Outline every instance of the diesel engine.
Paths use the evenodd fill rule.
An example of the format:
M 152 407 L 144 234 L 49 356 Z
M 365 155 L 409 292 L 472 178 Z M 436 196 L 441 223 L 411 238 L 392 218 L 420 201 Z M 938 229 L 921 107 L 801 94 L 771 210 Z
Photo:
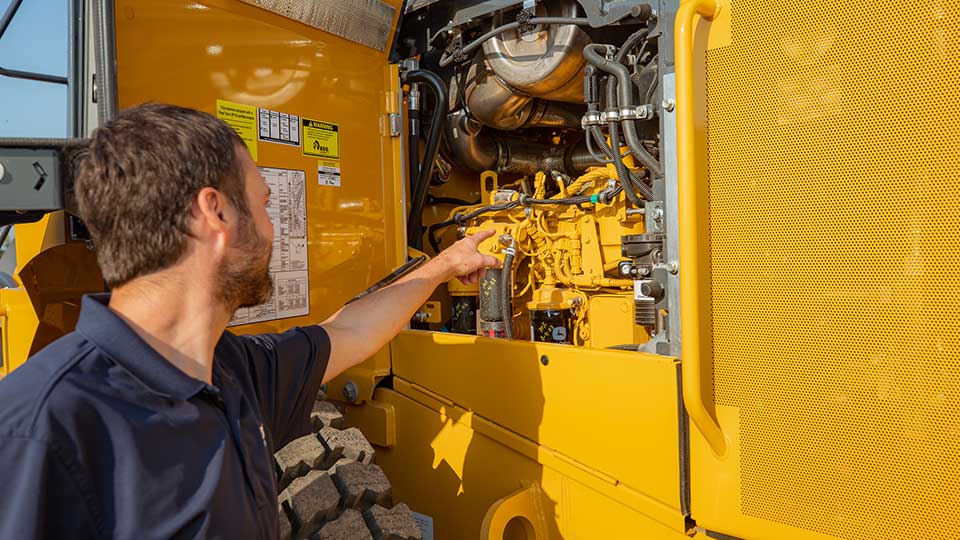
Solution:
M 659 114 L 662 99 L 658 81 L 658 18 L 651 6 L 634 2 L 610 2 L 565 0 L 530 2 L 435 3 L 427 1 L 410 3 L 406 20 L 417 20 L 416 28 L 401 28 L 393 53 L 402 63 L 410 135 L 410 243 L 431 255 L 463 236 L 488 229 L 496 232 L 480 249 L 503 260 L 502 269 L 491 270 L 474 286 L 451 281 L 439 297 L 442 315 L 438 323 L 416 323 L 434 330 L 591 347 L 656 350 L 655 343 L 667 340 L 667 275 L 672 269 L 663 256 L 665 224 Z

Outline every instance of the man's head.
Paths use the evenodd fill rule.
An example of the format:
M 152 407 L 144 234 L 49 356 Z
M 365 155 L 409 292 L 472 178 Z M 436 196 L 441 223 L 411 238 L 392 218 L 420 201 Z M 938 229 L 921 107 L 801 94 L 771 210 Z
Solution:
M 108 285 L 114 289 L 146 276 L 188 264 L 208 270 L 213 281 L 215 298 L 230 310 L 266 301 L 273 289 L 268 271 L 273 231 L 266 208 L 270 192 L 237 134 L 227 124 L 203 112 L 169 105 L 147 104 L 124 111 L 95 132 L 77 168 L 74 190 L 79 210 L 93 238 L 102 272 Z

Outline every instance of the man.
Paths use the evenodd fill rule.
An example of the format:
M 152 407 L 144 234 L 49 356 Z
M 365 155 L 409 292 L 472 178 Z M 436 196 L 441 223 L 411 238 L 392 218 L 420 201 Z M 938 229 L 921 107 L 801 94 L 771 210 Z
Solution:
M 85 297 L 76 331 L 50 345 L 0 383 L 0 486 L 0 538 L 274 538 L 278 528 L 273 451 L 309 431 L 309 415 L 320 384 L 367 358 L 389 341 L 439 284 L 453 277 L 475 282 L 485 268 L 497 266 L 497 259 L 476 252 L 486 234 L 465 238 L 400 281 L 342 309 L 318 326 L 294 329 L 278 335 L 236 336 L 224 330 L 236 309 L 265 302 L 273 290 L 268 272 L 273 229 L 265 208 L 270 192 L 238 136 L 224 123 L 202 112 L 152 103 L 128 110 L 96 131 L 78 167 L 75 189 L 80 211 L 92 235 L 103 274 L 113 293 Z

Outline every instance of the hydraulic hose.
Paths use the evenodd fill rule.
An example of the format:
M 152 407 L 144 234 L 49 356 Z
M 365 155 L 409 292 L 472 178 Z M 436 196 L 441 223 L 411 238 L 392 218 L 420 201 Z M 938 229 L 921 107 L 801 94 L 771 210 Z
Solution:
M 611 146 L 608 147 L 600 134 L 601 148 L 606 153 L 609 149 L 609 154 L 614 161 L 615 167 L 618 162 L 622 164 L 622 157 L 619 153 L 619 138 L 614 142 L 615 135 L 619 136 L 619 125 L 616 121 L 612 121 L 607 124 L 611 137 Z M 634 192 L 638 192 L 641 197 L 649 201 L 654 199 L 652 188 L 639 178 L 631 171 L 627 168 L 628 174 L 627 178 L 630 182 Z M 613 77 L 609 77 L 607 83 L 607 101 L 614 110 L 617 106 L 617 91 L 618 83 Z M 614 129 L 609 127 L 614 125 Z M 625 187 L 625 190 L 630 189 Z
M 436 159 L 443 130 L 443 124 L 448 108 L 448 92 L 442 80 L 435 73 L 425 70 L 412 70 L 404 73 L 402 82 L 413 83 L 421 83 L 432 91 L 435 99 L 434 108 L 423 159 L 417 180 L 413 187 L 412 204 L 408 222 L 408 243 L 416 249 L 422 249 L 422 215 L 425 204 L 429 183 L 434 171 Z
M 630 176 L 630 172 L 619 155 L 618 150 L 614 150 L 613 162 L 619 179 L 622 186 L 627 197 L 634 206 L 639 208 L 643 207 L 643 203 L 637 194 Z M 614 121 L 609 121 L 608 126 L 609 134 L 612 148 L 619 149 L 620 142 L 618 124 Z
M 408 95 L 408 133 L 407 131 L 408 143 L 407 148 L 408 154 L 407 158 L 408 164 L 408 176 L 410 184 L 411 196 L 416 190 L 416 183 L 419 177 L 420 165 L 420 148 L 419 139 L 421 134 L 420 117 L 420 93 L 417 84 L 411 83 Z
M 348 301 L 347 305 L 393 283 L 411 272 L 420 266 L 428 257 L 421 255 L 408 261 L 371 286 Z
M 588 137 L 592 139 L 600 148 L 604 155 L 608 158 L 605 162 L 609 163 L 613 163 L 612 154 L 612 150 L 606 141 L 601 130 L 598 126 L 590 126 L 588 129 Z M 651 201 L 653 197 L 653 190 L 644 182 L 637 175 L 631 171 L 630 176 L 634 186 L 639 192 L 638 194 Z
M 500 288 L 502 317 L 505 328 L 505 337 L 512 340 L 514 336 L 513 328 L 512 297 L 512 266 L 515 254 L 515 250 L 512 239 L 510 245 L 504 249 L 504 258 L 500 283 Z
M 632 48 L 642 39 L 646 37 L 649 31 L 649 29 L 645 27 L 630 35 L 625 41 L 614 57 L 614 61 L 621 64 Z
M 618 99 L 620 110 L 633 108 L 633 91 L 629 71 L 626 66 L 613 60 L 608 60 L 605 55 L 608 46 L 600 44 L 591 44 L 584 47 L 584 58 L 592 65 L 616 78 L 617 83 Z M 634 119 L 621 120 L 626 142 L 632 153 L 655 177 L 662 177 L 663 171 L 661 164 L 644 148 L 637 134 Z M 608 89 L 613 79 L 611 78 L 608 82 Z

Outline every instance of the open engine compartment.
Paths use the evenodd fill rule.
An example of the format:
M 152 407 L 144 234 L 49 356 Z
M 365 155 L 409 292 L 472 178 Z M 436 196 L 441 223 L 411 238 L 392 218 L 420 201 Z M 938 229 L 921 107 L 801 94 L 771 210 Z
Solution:
M 457 239 L 485 228 L 497 231 L 480 249 L 502 259 L 504 269 L 489 271 L 479 285 L 465 286 L 454 280 L 437 298 L 441 305 L 439 323 L 424 314 L 414 327 L 479 335 L 602 348 L 657 351 L 654 343 L 668 341 L 665 276 L 672 270 L 664 257 L 663 173 L 660 136 L 659 33 L 657 13 L 647 4 L 604 14 L 597 2 L 561 0 L 544 2 L 415 3 L 408 6 L 392 55 L 403 66 L 410 137 L 410 207 L 408 238 L 410 245 L 432 255 Z

